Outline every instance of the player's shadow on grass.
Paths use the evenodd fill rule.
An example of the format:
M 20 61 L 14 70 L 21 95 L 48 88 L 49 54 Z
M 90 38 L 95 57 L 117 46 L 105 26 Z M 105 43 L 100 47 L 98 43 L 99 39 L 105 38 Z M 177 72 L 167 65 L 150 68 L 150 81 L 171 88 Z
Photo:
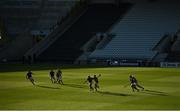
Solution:
M 152 90 L 144 90 L 143 93 L 154 95 L 164 96 L 168 96 L 168 94 L 164 92 Z
M 66 86 L 76 88 L 86 88 L 86 86 L 85 85 L 75 84 L 63 84 Z
M 106 91 L 97 91 L 98 93 L 107 95 L 120 96 L 133 96 L 129 94 L 119 93 L 112 92 Z
M 57 87 L 53 87 L 41 85 L 36 85 L 37 87 L 50 89 L 61 89 Z

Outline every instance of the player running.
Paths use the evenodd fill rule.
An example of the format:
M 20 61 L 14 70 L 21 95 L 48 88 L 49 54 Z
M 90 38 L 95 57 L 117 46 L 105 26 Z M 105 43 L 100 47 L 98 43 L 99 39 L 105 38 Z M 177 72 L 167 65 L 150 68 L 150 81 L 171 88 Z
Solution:
M 93 79 L 95 82 L 95 86 L 94 87 L 97 92 L 97 89 L 99 89 L 99 80 L 98 79 L 101 75 L 100 73 L 97 77 L 95 74 Z
M 64 85 L 63 81 L 62 80 L 62 71 L 59 69 L 56 74 L 57 79 L 57 83 Z
M 90 76 L 89 75 L 87 79 L 84 83 L 90 82 L 89 83 L 90 92 L 91 91 L 95 90 L 94 89 L 92 86 L 93 82 L 93 79 L 95 79 Z
M 137 79 L 132 75 L 131 74 L 129 78 L 130 80 L 132 89 L 134 92 L 134 89 L 138 91 L 140 90 L 136 87 L 142 88 L 140 89 L 144 90 L 144 87 L 140 86 L 138 83 Z
M 52 69 L 49 74 L 50 74 L 50 80 L 53 82 L 51 83 L 55 83 L 56 82 L 55 77 L 55 73 Z
M 26 75 L 26 79 L 30 80 L 30 82 L 34 85 L 35 85 L 34 80 L 32 76 L 33 73 L 29 70 L 27 74 Z

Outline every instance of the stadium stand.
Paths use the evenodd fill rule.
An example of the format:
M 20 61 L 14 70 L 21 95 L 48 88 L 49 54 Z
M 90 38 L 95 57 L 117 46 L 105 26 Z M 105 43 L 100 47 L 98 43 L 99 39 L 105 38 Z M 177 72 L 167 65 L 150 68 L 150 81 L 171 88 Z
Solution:
M 52 44 L 43 52 L 37 57 L 39 61 L 57 61 L 73 63 L 82 53 L 82 52 L 80 49 L 87 41 L 91 39 L 91 37 L 98 32 L 106 32 L 111 26 L 115 22 L 128 10 L 131 5 L 132 4 L 122 4 L 119 7 L 113 4 L 91 4 L 90 6 L 89 4 L 86 10 L 75 23 L 71 25 L 69 29 L 62 34 L 62 36 L 59 36 L 57 40 Z
M 18 60 L 31 58 L 32 62 L 35 60 L 42 62 L 79 63 L 80 60 L 91 61 L 101 60 L 104 61 L 114 60 L 116 65 L 116 61 L 135 61 L 133 62 L 142 61 L 151 62 L 174 61 L 179 60 L 179 38 L 176 33 L 176 37 L 172 36 L 180 27 L 180 4 L 179 0 L 171 0 L 173 1 L 165 0 L 70 0 L 66 1 L 58 0 L 1 0 L 0 3 L 0 23 L 0 35 L 4 34 L 0 44 L 0 61 L 5 58 L 9 61 L 14 60 Z M 2 45 L 2 40 L 6 40 L 6 43 Z M 8 41 L 3 38 L 8 38 Z M 15 48 L 19 50 L 14 50 Z
M 180 60 L 180 30 L 178 30 L 176 34 L 173 34 L 175 35 L 171 37 L 173 37 L 172 46 L 170 47 L 170 51 L 168 53 L 168 57 L 167 55 L 166 61 L 170 62 L 168 61 L 173 62 L 179 62 Z
M 5 58 L 10 61 L 13 60 L 21 60 L 23 56 L 36 42 L 37 37 L 42 36 L 44 37 L 49 34 L 51 30 L 55 30 L 52 28 L 57 25 L 57 21 L 67 14 L 71 8 L 75 3 L 77 1 L 68 1 L 48 0 L 12 0 L 1 0 L 0 3 L 0 11 L 6 30 L 7 35 L 9 39 L 9 42 L 4 46 L 0 49 L 0 59 L 1 61 L 4 57 Z M 14 47 L 18 48 L 18 50 L 14 50 Z
M 42 4 L 41 9 L 40 7 L 41 10 L 38 20 L 37 20 L 35 25 L 37 25 L 31 30 L 38 31 L 41 33 L 45 33 L 43 34 L 48 35 L 50 31 L 54 29 L 56 27 L 58 20 L 65 16 L 66 16 L 67 13 L 69 13 L 70 9 L 74 6 L 76 2 L 74 1 L 56 1 L 58 0 L 54 1 L 55 0 L 51 1 L 50 1 L 44 0 L 44 2 Z
M 75 1 L 66 1 L 50 0 L 52 1 L 44 0 L 25 0 L 27 1 L 21 0 L 2 0 L 0 10 L 1 8 L 1 16 L 6 20 L 5 23 L 8 30 L 9 35 L 13 36 L 17 35 L 27 29 L 25 28 L 27 27 L 31 29 L 29 30 L 36 31 L 45 31 L 49 32 L 50 28 L 57 24 L 57 20 L 66 15 L 66 14 L 71 8 L 75 3 Z
M 134 6 L 124 18 L 109 32 L 115 34 L 115 37 L 102 49 L 96 49 L 89 57 L 89 59 L 108 59 L 112 58 L 123 59 L 147 60 L 152 60 L 153 58 L 157 53 L 157 51 L 152 50 L 154 46 L 156 46 L 163 36 L 167 33 L 174 33 L 180 26 L 180 12 L 179 1 L 177 0 L 170 2 L 167 0 L 157 0 L 152 2 L 148 1 L 143 1 L 141 0 L 141 1 L 135 4 Z M 166 58 L 166 55 L 161 57 Z

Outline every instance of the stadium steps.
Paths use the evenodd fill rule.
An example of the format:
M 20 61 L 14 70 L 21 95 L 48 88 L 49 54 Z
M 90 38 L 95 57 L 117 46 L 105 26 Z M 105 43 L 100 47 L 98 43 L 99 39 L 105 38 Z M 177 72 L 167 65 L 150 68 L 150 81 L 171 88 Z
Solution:
M 150 60 L 157 54 L 152 49 L 166 33 L 172 33 L 180 27 L 180 10 L 179 5 L 179 1 L 175 2 L 170 2 L 170 4 L 168 0 L 159 0 L 155 2 L 151 2 L 151 3 L 147 1 L 136 3 L 134 6 L 124 18 L 118 23 L 114 27 L 110 32 L 116 35 L 109 43 L 106 47 L 100 50 L 100 49 L 95 50 L 89 57 L 90 59 L 93 58 L 103 58 L 107 59 L 111 58 L 126 59 L 145 59 Z
M 118 7 L 112 4 L 91 4 L 83 15 L 66 31 L 51 45 L 43 52 L 36 58 L 40 61 L 54 61 L 67 62 L 71 63 L 82 54 L 82 51 L 80 49 L 87 41 L 91 39 L 91 37 L 98 32 L 106 32 L 111 26 L 116 21 L 122 16 L 122 14 L 126 12 L 127 10 L 131 5 L 129 4 L 123 4 Z
M 180 35 L 178 34 L 176 41 L 172 44 L 171 49 L 171 50 L 168 55 L 166 59 L 167 61 L 174 62 L 180 62 Z

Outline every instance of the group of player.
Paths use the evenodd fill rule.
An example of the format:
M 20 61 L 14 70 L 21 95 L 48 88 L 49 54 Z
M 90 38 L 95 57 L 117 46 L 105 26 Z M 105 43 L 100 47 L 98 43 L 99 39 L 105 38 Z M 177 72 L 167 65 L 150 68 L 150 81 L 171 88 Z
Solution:
M 101 75 L 100 73 L 98 76 L 94 75 L 93 77 L 89 76 L 88 77 L 86 81 L 83 83 L 87 83 L 88 81 L 89 85 L 90 91 L 94 91 L 94 88 L 96 92 L 98 88 L 99 90 L 99 80 L 98 79 Z
M 96 92 L 98 88 L 99 90 L 99 80 L 98 79 L 101 75 L 100 73 L 98 76 L 94 75 L 94 77 L 88 76 L 87 81 L 86 79 L 85 83 L 89 82 L 89 85 L 90 91 L 94 91 L 94 88 Z M 130 75 L 129 78 L 130 82 L 130 86 L 131 86 L 133 93 L 135 90 L 139 92 L 141 90 L 139 89 L 140 87 L 143 91 L 144 89 L 145 88 L 140 85 L 139 84 L 137 80 L 134 75 Z
M 64 84 L 62 80 L 62 72 L 59 68 L 56 73 L 56 79 L 55 77 L 55 73 L 52 69 L 49 73 L 50 79 L 52 83 L 56 83 L 64 85 L 62 84 Z M 32 76 L 32 74 L 33 74 L 31 70 L 29 70 L 26 75 L 26 79 L 28 79 L 34 86 L 35 84 L 35 82 Z
M 56 83 L 64 85 L 63 81 L 62 80 L 62 71 L 59 69 L 56 73 L 56 79 L 55 77 L 55 73 L 52 69 L 49 74 L 50 75 L 50 79 L 52 83 Z
M 89 83 L 90 92 L 91 91 L 97 91 L 99 88 L 99 78 L 101 75 L 100 73 L 97 77 L 95 74 L 92 78 L 90 75 L 88 76 L 86 81 L 83 83 Z M 62 72 L 59 68 L 56 73 L 56 79 L 55 77 L 55 73 L 52 69 L 49 73 L 51 82 L 54 83 L 56 83 L 64 85 L 63 81 L 62 80 Z M 130 82 L 130 86 L 131 86 L 133 93 L 135 90 L 139 92 L 141 90 L 139 89 L 140 87 L 143 91 L 144 89 L 145 88 L 139 85 L 137 80 L 134 75 L 130 75 L 129 78 Z M 34 85 L 35 85 L 34 80 L 32 76 L 33 72 L 32 74 L 32 71 L 29 70 L 26 75 L 26 78 Z

